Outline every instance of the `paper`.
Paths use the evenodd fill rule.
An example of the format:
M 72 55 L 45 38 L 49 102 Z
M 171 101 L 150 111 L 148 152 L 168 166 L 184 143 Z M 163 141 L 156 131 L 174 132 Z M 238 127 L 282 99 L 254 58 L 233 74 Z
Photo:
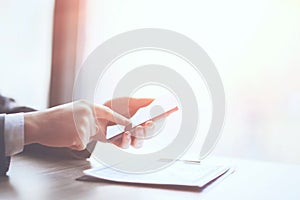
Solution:
M 93 169 L 86 170 L 83 172 L 87 175 L 106 180 L 117 182 L 130 183 L 153 184 L 171 185 L 190 186 L 202 187 L 213 180 L 225 174 L 230 168 L 225 166 L 212 165 L 208 164 L 180 161 L 176 161 L 175 163 L 168 167 L 159 171 L 155 172 L 142 174 L 128 173 L 118 171 L 110 167 L 101 166 Z

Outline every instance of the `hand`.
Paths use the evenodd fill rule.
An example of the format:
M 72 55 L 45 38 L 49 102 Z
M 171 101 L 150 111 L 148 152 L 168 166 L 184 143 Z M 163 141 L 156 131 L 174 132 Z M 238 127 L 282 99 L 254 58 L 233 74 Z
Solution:
M 140 99 L 134 98 L 125 97 L 123 98 L 119 98 L 111 100 L 105 103 L 104 105 L 110 108 L 116 112 L 127 118 L 131 118 L 140 108 L 148 106 L 155 99 L 143 98 L 138 98 Z M 128 132 L 122 133 L 121 137 L 117 137 L 117 139 L 110 141 L 114 144 L 122 148 L 127 148 L 131 145 L 136 148 L 141 148 L 143 144 L 143 138 L 151 134 L 151 133 L 154 129 L 154 125 L 152 121 L 147 122 L 141 126 L 139 126 L 133 130 L 133 133 Z M 101 127 L 105 127 L 110 125 L 114 125 L 114 123 L 112 123 L 107 120 L 102 119 L 97 122 L 99 122 Z M 105 129 L 102 133 L 106 134 L 106 127 Z M 106 136 L 100 136 L 102 138 Z M 131 136 L 133 135 L 137 137 L 135 137 Z
M 76 102 L 70 103 L 51 108 L 44 111 L 33 112 L 24 114 L 25 123 L 24 128 L 25 144 L 35 143 L 39 143 L 43 145 L 55 147 L 68 147 L 77 150 L 82 150 L 86 148 L 86 146 L 99 131 L 98 129 L 106 130 L 106 126 L 97 128 L 98 121 L 107 121 L 126 126 L 131 122 L 128 119 L 117 113 L 105 106 L 99 106 L 93 105 L 85 101 L 78 101 Z M 74 121 L 73 112 L 76 112 L 76 126 Z

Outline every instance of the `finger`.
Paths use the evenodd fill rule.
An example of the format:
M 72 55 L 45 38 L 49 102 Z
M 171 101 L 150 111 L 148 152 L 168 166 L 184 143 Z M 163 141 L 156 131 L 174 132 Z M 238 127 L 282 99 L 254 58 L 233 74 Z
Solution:
M 122 141 L 120 146 L 118 146 L 124 149 L 127 149 L 131 143 L 131 134 L 127 131 L 123 134 L 122 139 Z
M 135 107 L 135 106 L 141 108 L 139 107 L 143 107 L 147 106 L 155 100 L 152 98 L 130 98 L 129 103 L 130 106 Z
M 144 129 L 142 126 L 137 126 L 135 129 L 135 134 L 134 134 L 135 136 L 131 143 L 134 148 L 141 148 L 143 145 L 143 141 L 145 136 Z
M 130 116 L 133 116 L 140 108 L 145 107 L 152 103 L 155 100 L 151 98 L 130 98 L 129 100 Z
M 120 135 L 117 137 L 112 139 L 106 140 L 109 142 L 119 147 L 121 147 L 122 139 L 123 139 L 123 135 L 124 134 Z
M 105 119 L 109 121 L 113 122 L 117 124 L 123 125 L 125 126 L 131 123 L 129 119 L 128 119 L 116 112 L 115 112 L 109 108 L 105 106 L 95 106 L 95 112 L 96 118 Z
M 115 111 L 128 118 L 129 118 L 135 114 L 138 110 L 139 109 L 146 106 L 150 104 L 155 99 L 147 98 L 135 98 L 124 97 L 120 98 L 117 98 L 109 101 L 104 104 L 106 106 Z
M 144 137 L 146 138 L 151 137 L 155 134 L 155 125 L 153 121 L 147 121 L 145 124 L 144 129 L 145 129 L 144 133 Z

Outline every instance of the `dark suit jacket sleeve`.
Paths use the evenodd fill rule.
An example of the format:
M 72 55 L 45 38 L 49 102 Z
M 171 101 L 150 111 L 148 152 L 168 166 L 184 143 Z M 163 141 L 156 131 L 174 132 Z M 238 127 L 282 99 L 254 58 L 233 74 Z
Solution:
M 0 176 L 2 176 L 6 175 L 7 170 L 8 172 L 10 161 L 10 157 L 6 157 L 5 155 L 5 151 L 4 134 L 4 129 L 5 115 L 0 115 Z

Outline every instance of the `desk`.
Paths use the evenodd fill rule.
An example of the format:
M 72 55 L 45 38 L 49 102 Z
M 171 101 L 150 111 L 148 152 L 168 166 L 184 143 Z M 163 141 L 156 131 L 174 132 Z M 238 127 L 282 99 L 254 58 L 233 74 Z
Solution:
M 98 199 L 150 199 L 170 199 L 174 200 L 179 199 L 231 199 L 229 200 L 238 199 L 290 199 L 300 199 L 300 166 L 296 165 L 287 165 L 255 161 L 239 160 L 231 159 L 236 167 L 236 172 L 219 182 L 213 184 L 203 191 L 187 191 L 175 189 L 147 187 L 142 186 L 103 182 L 88 182 L 76 181 L 75 179 L 83 175 L 82 171 L 91 167 L 89 162 L 84 160 L 68 160 L 46 156 L 42 154 L 36 155 L 24 154 L 13 157 L 9 174 L 9 178 L 1 178 L 0 185 L 0 199 L 44 200 L 65 199 L 85 199 L 89 200 Z

